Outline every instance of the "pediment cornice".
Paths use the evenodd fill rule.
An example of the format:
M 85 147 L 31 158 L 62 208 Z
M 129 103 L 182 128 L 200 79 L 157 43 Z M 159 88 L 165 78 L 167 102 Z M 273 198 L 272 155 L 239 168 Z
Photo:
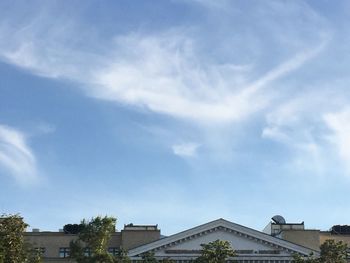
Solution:
M 284 251 L 288 253 L 298 253 L 304 255 L 309 255 L 311 252 L 317 256 L 318 252 L 308 248 L 277 238 L 256 230 L 222 219 L 219 219 L 178 233 L 141 246 L 130 250 L 129 253 L 130 256 L 136 256 L 148 251 L 153 251 L 155 252 L 161 250 L 168 249 L 184 242 L 195 239 L 201 236 L 209 234 L 218 231 L 224 231 L 243 238 L 249 239 L 255 242 L 269 246 L 274 249 Z

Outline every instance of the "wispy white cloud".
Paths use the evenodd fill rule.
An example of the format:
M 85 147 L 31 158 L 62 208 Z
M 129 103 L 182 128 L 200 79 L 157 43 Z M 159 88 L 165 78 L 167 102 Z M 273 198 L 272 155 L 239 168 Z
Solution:
M 263 94 L 260 89 L 268 87 L 274 81 L 299 68 L 307 61 L 319 53 L 324 47 L 324 42 L 319 46 L 309 51 L 304 51 L 287 60 L 252 82 L 244 81 L 246 72 L 242 74 L 241 67 L 233 64 L 227 64 L 223 66 L 219 64 L 204 65 L 196 55 L 194 46 L 190 39 L 180 38 L 175 35 L 166 35 L 157 37 L 129 36 L 118 40 L 118 46 L 128 48 L 128 54 L 122 59 L 115 57 L 107 67 L 96 73 L 94 81 L 96 84 L 93 95 L 103 99 L 120 101 L 129 104 L 143 106 L 153 111 L 205 123 L 228 122 L 240 120 L 265 107 L 269 102 L 270 98 L 267 91 Z
M 275 140 L 281 142 L 287 142 L 289 141 L 289 137 L 282 131 L 281 131 L 279 127 L 275 126 L 273 127 L 267 127 L 263 128 L 262 134 L 262 138 L 267 138 Z
M 187 119 L 198 121 L 204 123 L 237 121 L 265 107 L 269 102 L 270 98 L 267 91 L 263 94 L 260 90 L 266 87 L 276 80 L 297 69 L 321 51 L 325 42 L 310 51 L 304 51 L 289 59 L 252 82 L 245 81 L 245 75 L 250 72 L 242 71 L 242 65 L 228 64 L 223 65 L 217 64 L 204 65 L 197 57 L 191 39 L 180 37 L 176 33 L 150 37 L 131 35 L 116 39 L 116 55 L 111 54 L 105 58 L 100 70 L 87 67 L 80 69 L 76 62 L 65 61 L 63 57 L 69 56 L 62 50 L 47 54 L 39 53 L 32 44 L 23 43 L 14 51 L 6 52 L 2 55 L 10 62 L 21 67 L 27 68 L 40 75 L 44 75 L 48 77 L 62 77 L 75 80 L 83 83 L 89 95 L 102 99 L 115 101 L 146 108 L 156 112 Z
M 256 8 L 248 11 L 252 21 L 262 21 L 257 26 L 249 20 L 236 24 L 237 36 L 231 32 L 236 18 L 225 13 L 226 19 L 221 20 L 217 27 L 224 32 L 216 36 L 221 40 L 207 46 L 203 43 L 207 38 L 207 29 L 194 26 L 178 28 L 170 27 L 166 30 L 152 30 L 152 33 L 139 31 L 116 36 L 113 40 L 97 38 L 84 39 L 88 34 L 77 34 L 77 24 L 60 20 L 59 26 L 52 26 L 48 31 L 46 20 L 51 19 L 48 14 L 35 19 L 9 34 L 12 28 L 6 28 L 6 23 L 1 23 L 0 32 L 0 58 L 7 62 L 28 70 L 38 75 L 53 78 L 62 78 L 72 80 L 89 96 L 137 107 L 183 120 L 187 120 L 202 127 L 210 126 L 207 137 L 213 137 L 212 128 L 226 126 L 231 127 L 254 116 L 267 116 L 267 123 L 262 132 L 262 137 L 272 139 L 298 149 L 304 149 L 314 156 L 318 145 L 313 133 L 300 117 L 304 113 L 299 110 L 297 105 L 290 105 L 294 95 L 284 93 L 286 84 L 282 79 L 297 72 L 323 52 L 331 41 L 324 20 L 311 8 L 301 1 L 285 4 L 273 0 L 268 6 L 258 4 Z M 195 1 L 212 9 L 217 16 L 208 15 L 208 19 L 216 19 L 222 15 L 219 6 L 234 7 L 230 1 L 221 1 L 213 5 L 208 1 Z M 195 154 L 198 147 L 181 148 L 170 145 L 179 155 L 188 156 Z M 272 33 L 261 40 L 256 36 L 270 32 Z M 222 141 L 223 148 L 232 151 L 232 147 Z M 216 148 L 219 140 L 223 140 L 221 135 L 217 135 Z M 303 106 L 309 107 L 309 111 L 313 109 L 304 101 Z M 313 88 L 313 96 L 320 91 Z M 210 142 L 210 138 L 205 142 L 200 141 L 200 145 Z M 295 21 L 303 21 L 302 24 L 295 25 Z M 84 49 L 78 48 L 84 42 Z M 73 44 L 69 39 L 75 39 Z M 236 8 L 238 13 L 243 11 Z M 219 56 L 216 49 L 220 49 Z M 281 17 L 275 15 L 282 13 Z
M 322 128 L 323 123 L 322 118 L 323 112 L 329 110 L 325 106 L 323 110 L 321 105 L 325 105 L 327 98 L 326 93 L 321 93 L 317 94 L 311 93 L 296 97 L 284 102 L 266 115 L 266 125 L 262 130 L 261 135 L 263 139 L 271 140 L 276 142 L 281 146 L 285 147 L 289 154 L 288 166 L 293 167 L 295 174 L 300 173 L 296 171 L 306 171 L 315 175 L 326 175 L 332 165 L 333 160 L 327 156 L 329 152 L 328 146 L 324 139 Z M 314 114 L 319 111 L 321 114 Z M 333 107 L 329 103 L 328 107 Z
M 276 65 L 262 71 L 255 71 L 257 63 L 244 64 L 229 62 L 222 63 L 200 52 L 198 47 L 200 40 L 192 34 L 182 29 L 172 29 L 154 34 L 129 34 L 117 37 L 113 43 L 104 43 L 110 47 L 108 51 L 94 48 L 97 44 L 91 42 L 91 49 L 81 50 L 67 40 L 76 37 L 72 23 L 60 23 L 59 28 L 54 27 L 49 30 L 45 26 L 45 16 L 41 16 L 14 33 L 4 41 L 0 43 L 0 56 L 7 62 L 29 70 L 38 75 L 54 78 L 64 78 L 77 81 L 86 93 L 99 99 L 110 100 L 148 109 L 155 112 L 206 124 L 235 122 L 246 118 L 252 114 L 261 110 L 271 103 L 273 82 L 298 69 L 321 52 L 328 41 L 324 39 L 317 39 L 322 44 L 307 43 L 301 48 L 293 51 L 289 57 L 282 56 Z M 12 30 L 0 29 L 0 35 L 7 35 Z M 240 50 L 232 49 L 229 52 L 240 52 Z
M 182 157 L 194 157 L 197 155 L 197 151 L 200 146 L 200 144 L 192 142 L 188 142 L 186 143 L 182 143 L 173 145 L 172 148 L 174 154 L 179 156 Z
M 350 171 L 350 164 L 349 166 L 350 160 L 350 109 L 348 108 L 341 111 L 333 113 L 329 113 L 324 115 L 324 120 L 329 129 L 333 132 L 328 138 L 333 145 L 337 148 L 339 156 L 343 160 Z
M 2 174 L 8 174 L 14 177 L 19 183 L 24 184 L 29 184 L 34 183 L 38 179 L 37 175 L 37 171 L 36 158 L 33 152 L 28 145 L 25 135 L 20 131 L 8 126 L 0 125 L 0 167 L 2 171 Z
M 307 141 L 308 137 L 306 133 L 305 129 L 309 129 L 304 124 L 303 118 L 307 118 L 308 113 L 305 113 L 309 110 L 311 110 L 311 106 L 307 96 L 304 93 L 304 96 L 296 98 L 290 99 L 281 103 L 281 104 L 268 112 L 265 117 L 266 121 L 266 125 L 262 131 L 262 138 L 275 140 L 281 143 L 292 145 Z

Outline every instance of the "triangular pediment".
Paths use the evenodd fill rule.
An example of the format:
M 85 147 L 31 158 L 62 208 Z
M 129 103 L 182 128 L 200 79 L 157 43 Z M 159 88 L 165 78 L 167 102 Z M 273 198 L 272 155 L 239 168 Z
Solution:
M 259 231 L 239 225 L 223 219 L 219 219 L 196 227 L 153 242 L 130 250 L 129 254 L 132 258 L 136 258 L 142 254 L 149 251 L 153 251 L 156 257 L 163 258 L 167 257 L 172 258 L 195 258 L 200 254 L 201 244 L 208 243 L 219 239 L 229 241 L 232 246 L 240 257 L 266 257 L 270 256 L 289 257 L 293 254 L 297 253 L 303 255 L 309 255 L 311 252 L 317 255 L 317 252 L 305 247 L 271 236 Z

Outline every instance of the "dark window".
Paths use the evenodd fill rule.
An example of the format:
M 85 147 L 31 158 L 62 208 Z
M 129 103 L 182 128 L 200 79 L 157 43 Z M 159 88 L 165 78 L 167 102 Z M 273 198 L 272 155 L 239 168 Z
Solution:
M 62 258 L 66 258 L 70 256 L 70 248 L 64 247 L 62 248 L 60 248 L 59 251 L 59 257 Z
M 119 248 L 117 247 L 111 247 L 109 248 L 108 249 L 108 253 L 114 256 L 116 256 L 118 254 L 119 250 Z

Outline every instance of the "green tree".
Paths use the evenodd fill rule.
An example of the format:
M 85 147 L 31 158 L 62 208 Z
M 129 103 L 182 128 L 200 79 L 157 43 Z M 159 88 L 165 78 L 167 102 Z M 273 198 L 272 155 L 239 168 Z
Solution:
M 24 232 L 28 226 L 19 215 L 2 215 L 0 218 L 0 263 L 37 263 L 41 262 L 41 257 L 40 253 L 33 248 L 31 244 L 27 243 L 24 238 Z
M 165 258 L 160 261 L 162 263 L 175 263 L 175 261 L 170 258 Z
M 156 258 L 155 257 L 154 252 L 150 251 L 148 252 L 146 252 L 141 255 L 142 261 L 142 263 L 156 263 L 158 262 Z
M 348 254 L 347 252 L 348 248 L 346 244 L 341 241 L 335 242 L 337 241 L 331 240 L 326 240 L 320 247 L 320 256 L 319 258 L 315 258 L 311 253 L 311 255 L 307 257 L 303 257 L 297 254 L 293 255 L 293 263 L 346 263 Z
M 233 257 L 237 255 L 236 254 L 235 252 L 228 241 L 216 240 L 207 244 L 201 244 L 202 249 L 201 256 L 196 259 L 195 261 L 199 263 L 225 263 L 225 262 L 229 257 Z
M 293 258 L 292 262 L 295 263 L 318 263 L 319 261 L 319 259 L 314 256 L 312 252 L 309 256 L 305 257 L 298 254 L 294 254 L 293 257 Z
M 116 255 L 115 254 L 114 261 L 116 263 L 129 263 L 131 262 L 130 258 L 129 258 L 126 250 L 122 249 L 121 250 L 120 249 Z
M 320 255 L 320 262 L 323 263 L 346 263 L 347 261 L 347 248 L 348 250 L 347 244 L 341 241 L 335 242 L 337 241 L 331 240 L 326 240 L 320 247 L 321 252 Z
M 83 220 L 81 223 L 81 229 L 78 235 L 78 239 L 71 242 L 70 246 L 71 252 L 70 256 L 74 259 L 79 263 L 109 263 L 118 262 L 118 258 L 115 257 L 108 253 L 107 249 L 108 243 L 110 239 L 113 232 L 115 233 L 116 219 L 112 217 L 102 217 L 98 216 L 98 217 L 93 218 L 89 221 Z

